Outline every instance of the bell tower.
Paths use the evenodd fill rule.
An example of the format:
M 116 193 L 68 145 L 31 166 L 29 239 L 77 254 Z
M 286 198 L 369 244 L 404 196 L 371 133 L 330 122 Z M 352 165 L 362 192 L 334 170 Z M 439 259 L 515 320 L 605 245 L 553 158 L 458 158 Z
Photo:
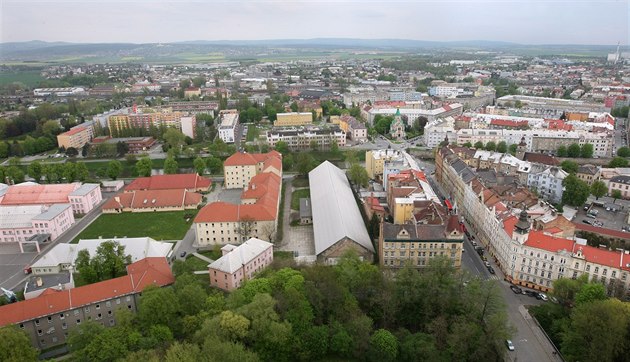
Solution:
M 521 245 L 525 243 L 528 238 L 531 225 L 528 219 L 528 214 L 525 208 L 521 211 L 518 221 L 515 226 L 513 234 L 513 240 L 517 241 Z

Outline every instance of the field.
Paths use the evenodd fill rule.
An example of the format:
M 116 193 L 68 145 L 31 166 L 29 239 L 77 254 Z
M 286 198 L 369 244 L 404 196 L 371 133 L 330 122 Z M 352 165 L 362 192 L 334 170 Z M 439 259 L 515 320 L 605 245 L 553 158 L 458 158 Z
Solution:
M 40 70 L 29 70 L 27 71 L 20 71 L 0 72 L 0 84 L 9 84 L 15 82 L 19 82 L 25 84 L 26 86 L 33 87 L 38 85 L 40 81 L 45 80 L 40 74 Z
M 299 210 L 299 200 L 302 198 L 306 198 L 310 197 L 310 189 L 299 189 L 301 190 L 297 190 L 292 193 L 291 204 L 291 209 L 295 210 Z
M 192 224 L 192 217 L 187 223 L 183 216 L 186 214 L 196 215 L 197 210 L 184 210 L 186 211 L 139 213 L 104 214 L 99 217 L 73 240 L 73 243 L 77 243 L 79 239 L 93 239 L 101 237 L 105 238 L 110 237 L 142 237 L 147 236 L 159 241 L 162 240 L 179 240 L 183 238 Z

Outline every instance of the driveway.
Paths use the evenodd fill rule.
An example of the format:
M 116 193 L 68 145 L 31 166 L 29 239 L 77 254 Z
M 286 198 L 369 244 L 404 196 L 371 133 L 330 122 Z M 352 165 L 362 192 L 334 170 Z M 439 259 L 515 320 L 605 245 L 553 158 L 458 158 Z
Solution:
M 290 224 L 290 217 L 292 211 L 290 207 L 291 201 L 291 195 L 294 189 L 291 184 L 292 178 L 284 180 L 284 205 L 281 206 L 284 208 L 283 223 L 283 238 L 281 243 L 277 246 L 276 250 L 287 251 L 291 251 L 297 254 L 296 256 L 310 256 L 315 255 L 315 250 L 313 229 L 313 225 L 303 226 L 295 226 L 293 228 Z

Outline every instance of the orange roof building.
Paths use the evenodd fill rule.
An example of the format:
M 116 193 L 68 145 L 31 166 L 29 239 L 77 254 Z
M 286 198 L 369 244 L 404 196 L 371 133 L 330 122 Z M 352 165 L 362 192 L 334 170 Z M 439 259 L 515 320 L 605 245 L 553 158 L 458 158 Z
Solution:
M 132 192 L 138 190 L 165 190 L 184 189 L 188 191 L 199 192 L 208 192 L 212 184 L 210 179 L 195 174 L 184 174 L 158 175 L 147 177 L 141 177 L 134 180 L 125 188 L 125 192 Z
M 200 246 L 233 243 L 239 243 L 252 237 L 264 240 L 270 240 L 275 233 L 281 192 L 282 176 L 282 167 L 281 154 L 275 151 L 264 154 L 256 154 L 238 153 L 233 155 L 225 161 L 224 166 L 226 188 L 238 188 L 243 187 L 240 204 L 235 204 L 219 201 L 207 205 L 200 210 L 194 221 L 197 234 L 196 244 Z M 246 182 L 243 186 L 238 186 Z
M 107 326 L 115 325 L 115 315 L 118 310 L 125 310 L 136 311 L 137 307 L 138 294 L 149 286 L 154 285 L 160 287 L 174 283 L 174 277 L 165 258 L 146 258 L 131 264 L 127 268 L 128 275 L 72 289 L 65 289 L 49 288 L 36 298 L 0 306 L 0 327 L 15 324 L 29 335 L 34 347 L 42 349 L 61 344 L 66 343 L 67 331 L 86 321 L 93 320 Z
M 138 212 L 167 211 L 179 211 L 187 209 L 195 209 L 202 203 L 202 195 L 198 193 L 185 190 L 186 189 L 174 189 L 172 190 L 140 190 L 129 192 L 123 192 L 108 200 L 103 207 L 103 213 Z

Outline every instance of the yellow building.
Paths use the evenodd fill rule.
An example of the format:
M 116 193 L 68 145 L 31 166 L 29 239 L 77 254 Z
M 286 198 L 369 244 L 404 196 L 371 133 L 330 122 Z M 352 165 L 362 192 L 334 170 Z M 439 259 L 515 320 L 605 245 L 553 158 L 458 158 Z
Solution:
M 264 154 L 253 154 L 238 152 L 226 159 L 223 165 L 224 171 L 224 187 L 228 189 L 241 188 L 247 187 L 253 177 L 261 173 L 273 173 L 279 176 L 282 176 L 282 155 L 276 151 L 271 151 Z
M 188 99 L 194 96 L 200 97 L 201 96 L 201 92 L 200 88 L 196 87 L 189 87 L 191 88 L 186 88 L 184 91 L 184 97 Z
M 309 112 L 293 112 L 289 113 L 277 113 L 277 119 L 274 123 L 274 126 L 280 127 L 285 126 L 302 126 L 312 124 L 312 119 L 313 115 Z
M 368 175 L 370 179 L 374 179 L 379 176 L 383 175 L 385 161 L 402 161 L 403 157 L 398 151 L 386 149 L 387 150 L 378 150 L 370 151 L 372 150 L 366 152 L 366 168 Z
M 82 148 L 86 143 L 90 142 L 90 130 L 86 127 L 76 127 L 68 131 L 57 135 L 58 147 L 67 149 L 71 147 L 77 149 Z

